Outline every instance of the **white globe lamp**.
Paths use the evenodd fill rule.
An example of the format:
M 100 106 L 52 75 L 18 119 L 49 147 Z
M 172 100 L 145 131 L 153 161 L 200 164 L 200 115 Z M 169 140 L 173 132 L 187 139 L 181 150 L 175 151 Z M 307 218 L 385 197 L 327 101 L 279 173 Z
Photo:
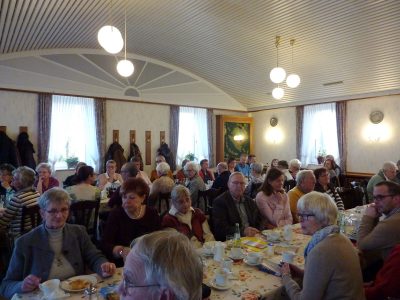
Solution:
M 124 43 L 122 36 L 120 32 L 117 27 L 106 25 L 101 28 L 98 33 L 98 41 L 103 48 L 108 52 L 112 54 L 115 54 L 121 51 L 123 47 Z
M 300 79 L 299 75 L 295 74 L 290 74 L 286 79 L 286 84 L 291 88 L 296 88 L 300 83 Z
M 276 67 L 272 69 L 270 73 L 270 78 L 272 82 L 276 83 L 280 83 L 284 81 L 286 76 L 286 71 L 281 67 Z
M 273 97 L 278 100 L 283 98 L 284 94 L 284 92 L 283 88 L 279 87 L 277 87 L 273 89 L 272 94 Z
M 117 70 L 120 75 L 124 77 L 128 77 L 132 75 L 134 71 L 134 66 L 132 62 L 128 60 L 124 59 L 125 60 L 120 60 L 117 65 Z

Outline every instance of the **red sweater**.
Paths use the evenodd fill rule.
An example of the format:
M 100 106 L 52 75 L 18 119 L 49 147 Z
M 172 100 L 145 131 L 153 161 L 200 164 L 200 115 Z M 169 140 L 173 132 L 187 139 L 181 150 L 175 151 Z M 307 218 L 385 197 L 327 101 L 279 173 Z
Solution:
M 367 300 L 375 300 L 385 299 L 388 297 L 400 297 L 400 244 L 396 245 L 392 251 L 385 261 L 383 267 L 379 271 L 374 282 L 371 286 L 365 287 L 365 294 Z
M 187 224 L 182 223 L 174 216 L 168 213 L 163 217 L 162 224 L 163 228 L 167 227 L 176 229 L 179 232 L 189 237 L 189 239 L 194 235 L 202 243 L 204 243 L 203 232 L 202 225 L 206 218 L 203 212 L 199 208 L 195 208 L 192 215 L 191 223 L 192 227 L 191 231 Z

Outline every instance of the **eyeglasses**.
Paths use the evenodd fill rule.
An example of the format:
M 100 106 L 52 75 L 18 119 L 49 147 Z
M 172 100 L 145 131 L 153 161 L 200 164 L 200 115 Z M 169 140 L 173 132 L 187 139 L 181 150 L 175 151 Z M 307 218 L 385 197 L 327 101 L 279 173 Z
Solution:
M 386 198 L 388 197 L 392 197 L 396 195 L 393 194 L 390 194 L 386 195 L 374 195 L 373 198 L 374 201 L 381 201 Z
M 245 185 L 245 182 L 241 182 L 233 181 L 231 183 L 234 185 L 243 185 L 241 186 Z
M 136 285 L 128 281 L 124 275 L 124 277 L 122 281 L 123 289 L 126 291 L 127 288 L 143 288 L 148 287 L 161 286 L 158 284 L 141 285 Z
M 311 217 L 313 217 L 316 215 L 312 214 L 306 214 L 298 213 L 297 216 L 300 221 L 300 219 L 303 220 L 307 220 Z
M 60 210 L 53 209 L 49 210 L 46 210 L 47 213 L 54 216 L 60 213 L 63 215 L 67 214 L 69 212 L 69 208 L 63 208 Z

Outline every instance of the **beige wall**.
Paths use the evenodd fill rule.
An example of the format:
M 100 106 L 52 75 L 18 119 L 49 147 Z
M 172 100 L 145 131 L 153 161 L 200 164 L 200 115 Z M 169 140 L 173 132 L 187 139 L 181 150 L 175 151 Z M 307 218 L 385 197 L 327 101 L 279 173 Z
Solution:
M 106 110 L 107 125 L 106 144 L 109 145 L 112 141 L 112 130 L 119 130 L 119 142 L 125 150 L 124 153 L 126 157 L 129 155 L 129 143 L 130 145 L 129 134 L 129 130 L 136 130 L 136 143 L 139 147 L 145 164 L 145 131 L 151 131 L 152 151 L 152 165 L 145 166 L 144 171 L 149 172 L 154 168 L 155 162 L 155 154 L 160 145 L 160 131 L 165 131 L 167 144 L 169 140 L 169 129 L 170 111 L 169 106 L 163 105 L 159 105 L 123 102 L 121 101 L 107 101 Z
M 7 135 L 16 142 L 20 126 L 27 126 L 30 140 L 34 146 L 35 151 L 37 152 L 38 126 L 38 119 L 37 121 L 38 109 L 37 101 L 38 97 L 37 94 L 29 93 L 5 91 L 0 91 L 0 126 L 7 126 Z M 35 159 L 37 159 L 37 153 L 35 153 Z
M 288 108 L 274 109 L 251 113 L 250 116 L 254 117 L 254 128 L 255 126 L 254 135 L 255 154 L 257 157 L 257 161 L 270 164 L 271 160 L 275 158 L 282 160 L 289 160 L 296 157 L 296 116 L 294 107 L 290 107 Z M 275 116 L 278 120 L 277 126 L 273 127 L 270 124 L 270 119 Z
M 347 107 L 347 117 L 348 121 L 347 132 L 348 153 L 347 166 L 347 171 L 358 172 L 375 173 L 381 168 L 383 161 L 392 161 L 396 162 L 400 157 L 400 124 L 399 120 L 400 114 L 400 95 L 394 95 L 375 98 L 359 100 L 349 101 Z M 370 113 L 377 110 L 384 112 L 384 120 L 374 129 L 369 119 Z M 379 141 L 373 141 L 369 140 L 368 136 L 372 136 L 375 129 L 381 137 Z

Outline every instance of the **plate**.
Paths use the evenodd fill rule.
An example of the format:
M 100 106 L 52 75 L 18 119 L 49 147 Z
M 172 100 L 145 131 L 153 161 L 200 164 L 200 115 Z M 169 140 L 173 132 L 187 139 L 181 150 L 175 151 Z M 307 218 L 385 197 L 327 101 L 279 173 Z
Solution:
M 247 265 L 252 266 L 256 266 L 260 264 L 261 263 L 251 263 L 246 259 L 244 259 L 244 261 Z
M 76 283 L 84 283 L 85 281 L 89 284 L 92 283 L 93 285 L 97 284 L 97 279 L 95 276 L 89 275 L 81 275 L 83 276 L 78 276 L 72 277 L 66 280 L 61 282 L 60 287 L 64 290 L 70 292 L 79 292 L 85 290 L 86 287 L 88 287 L 88 285 L 81 287 L 74 288 L 71 284 Z
M 232 284 L 231 283 L 229 280 L 226 285 L 222 286 L 216 284 L 215 280 L 214 279 L 209 282 L 209 283 L 212 288 L 219 290 L 226 290 L 230 289 Z

